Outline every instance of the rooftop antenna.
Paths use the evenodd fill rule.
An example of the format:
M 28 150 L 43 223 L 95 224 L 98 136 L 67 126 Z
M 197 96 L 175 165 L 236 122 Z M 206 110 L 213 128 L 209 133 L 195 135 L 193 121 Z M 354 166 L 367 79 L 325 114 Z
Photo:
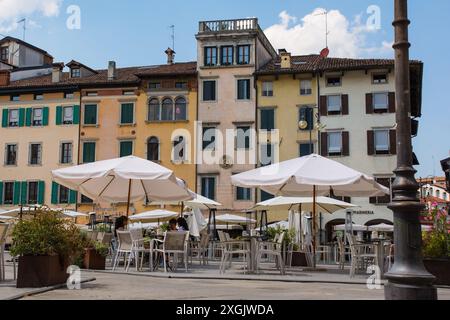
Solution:
M 328 49 L 328 36 L 330 33 L 328 29 L 328 12 L 329 11 L 325 10 L 323 12 L 316 14 L 315 15 L 315 16 L 324 15 L 325 17 L 326 30 L 325 37 L 326 46 L 324 47 Z
M 24 18 L 20 20 L 16 23 L 23 23 L 23 41 L 25 41 L 26 29 L 26 18 Z
M 176 51 L 175 50 L 175 25 L 168 26 L 170 27 L 168 28 L 172 29 L 172 33 L 171 37 L 172 41 L 172 50 Z

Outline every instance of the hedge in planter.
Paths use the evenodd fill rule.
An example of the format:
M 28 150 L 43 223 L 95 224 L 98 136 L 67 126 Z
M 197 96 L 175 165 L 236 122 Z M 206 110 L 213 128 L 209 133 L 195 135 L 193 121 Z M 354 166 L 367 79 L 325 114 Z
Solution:
M 45 287 L 65 283 L 68 277 L 66 271 L 68 266 L 71 265 L 83 250 L 81 234 L 73 222 L 63 219 L 60 212 L 51 210 L 47 208 L 42 208 L 33 212 L 34 216 L 31 220 L 24 220 L 19 222 L 15 227 L 13 231 L 13 244 L 11 248 L 11 254 L 15 256 L 19 256 L 19 261 L 17 285 L 18 288 L 30 288 Z
M 106 258 L 109 252 L 109 246 L 97 241 L 86 241 L 85 249 L 84 253 L 83 262 L 83 268 L 90 270 L 105 270 L 106 262 Z

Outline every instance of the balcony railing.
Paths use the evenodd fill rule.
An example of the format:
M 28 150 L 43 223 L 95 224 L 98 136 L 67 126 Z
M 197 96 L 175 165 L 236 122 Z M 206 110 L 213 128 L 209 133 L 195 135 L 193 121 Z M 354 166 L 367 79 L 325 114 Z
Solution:
M 258 18 L 249 18 L 247 19 L 221 20 L 213 21 L 203 21 L 199 23 L 199 33 L 211 33 L 221 32 L 244 31 L 250 31 L 259 29 L 258 22 Z

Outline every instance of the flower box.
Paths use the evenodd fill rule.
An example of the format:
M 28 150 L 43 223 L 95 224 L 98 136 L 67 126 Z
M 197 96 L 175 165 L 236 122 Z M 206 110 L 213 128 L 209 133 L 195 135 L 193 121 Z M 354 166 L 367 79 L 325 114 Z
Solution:
M 68 264 L 62 261 L 60 257 L 56 255 L 51 256 L 23 256 L 19 257 L 18 271 L 17 288 L 40 288 L 52 286 L 66 283 L 69 276 L 67 272 Z
M 83 261 L 83 268 L 89 270 L 105 270 L 106 262 L 106 257 L 105 257 L 100 254 L 94 249 L 86 249 Z
M 450 259 L 424 259 L 424 264 L 427 270 L 433 275 L 437 278 L 435 284 L 436 285 L 441 285 L 450 286 Z

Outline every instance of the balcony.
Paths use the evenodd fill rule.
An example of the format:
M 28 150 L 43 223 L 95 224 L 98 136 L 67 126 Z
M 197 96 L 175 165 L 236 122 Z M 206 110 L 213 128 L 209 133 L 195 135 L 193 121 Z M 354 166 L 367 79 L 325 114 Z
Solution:
M 215 33 L 222 32 L 228 32 L 251 31 L 256 31 L 260 30 L 258 23 L 258 18 L 249 18 L 247 19 L 220 20 L 212 21 L 203 21 L 199 23 L 199 34 Z

